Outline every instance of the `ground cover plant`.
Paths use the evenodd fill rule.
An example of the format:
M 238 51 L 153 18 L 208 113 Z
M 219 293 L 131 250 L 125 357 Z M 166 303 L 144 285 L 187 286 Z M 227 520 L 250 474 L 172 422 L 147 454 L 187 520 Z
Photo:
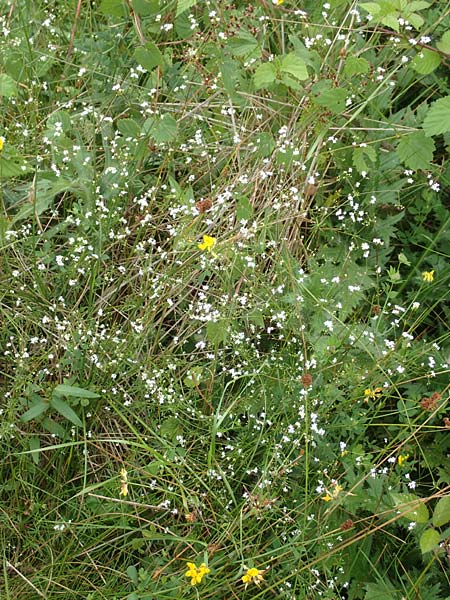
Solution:
M 0 475 L 1 599 L 128 600 L 257 598 L 387 600 L 450 598 L 449 340 L 450 144 L 450 2 L 436 0 L 353 2 L 142 0 L 0 0 L 0 342 Z

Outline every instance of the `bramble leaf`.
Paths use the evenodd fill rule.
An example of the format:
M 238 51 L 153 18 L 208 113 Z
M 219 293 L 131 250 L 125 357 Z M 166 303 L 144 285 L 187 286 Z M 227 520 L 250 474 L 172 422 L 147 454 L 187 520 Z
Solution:
M 448 96 L 439 99 L 432 103 L 423 122 L 422 126 L 427 137 L 440 134 L 445 133 L 450 131 L 450 96 Z
M 397 147 L 397 153 L 401 161 L 409 168 L 415 170 L 423 169 L 424 170 L 428 169 L 433 158 L 433 154 L 435 147 L 433 140 L 426 136 L 422 130 L 414 133 L 403 136 Z

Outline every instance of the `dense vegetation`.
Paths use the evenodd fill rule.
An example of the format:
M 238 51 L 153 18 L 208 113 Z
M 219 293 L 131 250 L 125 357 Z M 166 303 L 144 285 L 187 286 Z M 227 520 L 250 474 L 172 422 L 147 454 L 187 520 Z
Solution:
M 378 0 L 374 2 L 269 0 L 0 0 L 0 387 L 0 535 L 2 600 L 69 600 L 260 599 L 441 600 L 450 597 L 449 339 L 450 147 L 450 2 L 439 0 Z

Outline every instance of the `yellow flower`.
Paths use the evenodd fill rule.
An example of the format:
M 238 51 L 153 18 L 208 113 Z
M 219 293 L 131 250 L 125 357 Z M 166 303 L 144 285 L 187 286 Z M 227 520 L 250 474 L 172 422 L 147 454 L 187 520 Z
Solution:
M 209 252 L 213 249 L 212 248 L 216 245 L 216 238 L 207 235 L 203 235 L 203 242 L 198 244 L 198 248 L 201 250 L 205 250 Z
M 247 585 L 244 587 L 247 587 L 249 583 L 254 582 L 257 586 L 264 579 L 263 576 L 264 571 L 253 567 L 254 568 L 251 568 L 247 569 L 246 573 L 243 577 L 242 575 L 242 581 Z
M 368 399 L 372 399 L 372 400 L 376 399 L 381 395 L 383 391 L 381 387 L 377 387 L 373 390 L 369 388 L 368 388 L 364 390 L 364 395 L 367 402 Z
M 200 567 L 197 567 L 192 561 L 187 563 L 188 570 L 185 574 L 186 577 L 191 579 L 191 585 L 193 586 L 201 583 L 204 576 L 210 572 L 210 569 L 206 567 L 206 563 L 201 563 Z
M 333 489 L 330 493 L 330 491 L 326 490 L 327 492 L 325 496 L 322 499 L 327 502 L 337 498 L 340 492 L 343 488 L 336 482 L 334 483 L 333 484 Z
M 403 455 L 400 454 L 398 457 L 398 464 L 401 468 L 402 467 L 409 457 L 409 454 Z
M 0 152 L 2 151 L 4 144 L 4 137 L 0 136 Z
M 422 277 L 424 281 L 429 283 L 433 282 L 434 278 L 434 270 L 430 270 L 432 271 L 426 271 L 422 272 Z
M 281 6 L 284 2 L 284 0 L 272 0 L 273 4 L 275 4 L 277 6 Z
M 128 495 L 128 483 L 127 472 L 125 468 L 122 468 L 120 472 L 121 478 L 121 487 L 119 495 L 125 497 Z

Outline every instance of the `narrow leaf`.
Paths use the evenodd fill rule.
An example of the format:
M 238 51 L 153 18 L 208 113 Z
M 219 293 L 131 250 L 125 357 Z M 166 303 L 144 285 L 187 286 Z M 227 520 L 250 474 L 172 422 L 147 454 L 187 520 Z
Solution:
M 20 418 L 22 422 L 28 422 L 36 418 L 45 412 L 49 407 L 49 403 L 43 400 L 34 405 L 23 414 Z
M 57 396 L 53 396 L 50 402 L 51 406 L 60 414 L 72 423 L 77 426 L 82 427 L 82 422 L 74 411 L 67 403 Z
M 61 385 L 56 386 L 53 392 L 57 394 L 69 397 L 84 398 L 100 398 L 100 395 L 94 392 L 79 387 L 63 384 L 59 384 Z

